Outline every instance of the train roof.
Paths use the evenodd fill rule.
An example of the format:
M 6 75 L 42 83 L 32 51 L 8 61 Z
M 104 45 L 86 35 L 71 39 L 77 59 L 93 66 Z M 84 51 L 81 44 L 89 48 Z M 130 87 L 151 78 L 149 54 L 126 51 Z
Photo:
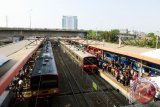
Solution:
M 72 51 L 82 58 L 89 57 L 95 57 L 95 56 L 87 52 L 83 51 L 81 51 L 83 50 L 76 47 L 73 45 L 68 44 L 67 42 L 62 42 L 61 40 L 62 45 L 63 44 Z
M 55 62 L 55 60 L 53 54 L 51 43 L 50 41 L 47 41 L 44 45 L 42 49 L 39 57 L 34 68 L 32 72 L 32 76 L 40 75 L 43 74 L 41 75 L 49 74 L 54 75 L 58 75 L 57 68 Z

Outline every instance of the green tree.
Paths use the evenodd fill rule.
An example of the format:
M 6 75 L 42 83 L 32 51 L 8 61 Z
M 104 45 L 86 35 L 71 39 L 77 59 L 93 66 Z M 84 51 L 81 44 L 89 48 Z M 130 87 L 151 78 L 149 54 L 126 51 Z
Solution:
M 95 39 L 96 37 L 96 31 L 90 30 L 88 32 L 88 39 Z
M 109 34 L 109 41 L 112 42 L 117 42 L 118 38 L 117 35 L 118 35 L 120 31 L 118 29 L 114 29 L 110 31 Z
M 155 34 L 151 32 L 147 34 L 147 38 L 148 37 L 154 38 L 155 36 Z
M 147 45 L 152 48 L 155 48 L 156 44 L 156 35 L 155 34 L 151 32 L 152 33 L 148 33 L 147 36 L 148 41 Z
M 103 31 L 105 32 L 100 32 L 99 35 L 100 40 L 102 41 L 104 39 L 106 41 L 108 33 L 107 31 Z

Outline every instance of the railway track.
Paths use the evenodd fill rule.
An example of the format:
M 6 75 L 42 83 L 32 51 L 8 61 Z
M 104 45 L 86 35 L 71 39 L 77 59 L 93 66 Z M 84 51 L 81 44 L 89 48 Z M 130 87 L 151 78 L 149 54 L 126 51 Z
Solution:
M 83 93 L 89 94 L 91 95 L 90 98 L 95 105 L 98 105 L 106 107 L 110 107 L 111 105 L 112 104 L 108 104 L 108 103 L 105 99 L 104 101 L 104 97 L 96 95 L 102 92 L 99 92 L 93 89 L 92 84 L 92 80 L 88 81 L 86 81 L 84 77 L 86 76 L 84 75 L 89 75 L 83 72 L 82 71 L 79 65 L 72 60 L 69 56 L 65 54 L 62 56 L 65 56 L 66 55 L 65 60 L 70 62 L 70 63 L 67 64 L 69 65 L 73 75 L 74 75 L 74 78 L 75 76 L 81 86 L 83 90 Z M 106 90 L 108 89 L 103 89 Z
M 59 77 L 60 95 L 51 99 L 45 100 L 43 102 L 43 100 L 37 103 L 39 107 L 47 106 L 48 107 L 114 107 L 114 105 L 117 107 L 119 107 L 114 103 L 117 100 L 121 101 L 117 97 L 117 99 L 114 98 L 116 97 L 112 94 L 116 94 L 113 92 L 116 91 L 112 86 L 108 86 L 110 85 L 105 81 L 101 81 L 99 76 L 95 75 L 87 75 L 82 72 L 80 67 L 65 53 L 58 47 L 56 48 L 53 47 L 54 55 L 56 62 L 57 67 L 58 69 Z M 98 90 L 94 90 L 92 86 L 92 82 L 95 81 L 98 86 Z M 19 107 L 28 105 L 30 107 L 28 104 L 24 104 L 27 102 L 23 102 L 23 103 L 19 105 Z M 121 99 L 122 97 L 120 93 L 115 93 L 119 95 Z M 113 99 L 115 99 L 114 101 L 111 100 Z M 110 92 L 112 91 L 113 93 Z M 109 96 L 106 95 L 108 94 Z
M 82 72 L 80 68 L 76 63 L 75 65 L 74 61 L 69 61 L 69 60 L 73 60 L 70 58 L 64 58 L 66 59 L 65 63 L 68 60 L 68 62 L 70 62 L 70 66 L 69 64 L 71 70 L 69 71 L 75 71 L 77 72 L 72 72 L 72 73 L 74 76 L 75 77 L 79 80 L 80 80 L 79 82 L 83 81 L 83 85 L 80 87 L 83 87 L 83 93 L 90 93 L 94 95 L 96 97 L 97 101 L 97 102 L 102 103 L 106 106 L 116 106 L 116 107 L 125 105 L 129 102 L 124 98 L 126 97 L 122 97 L 122 95 L 115 90 L 110 84 L 103 79 L 97 75 L 96 74 L 92 76 L 93 75 L 89 75 L 90 79 L 90 84 L 88 80 L 86 83 L 84 88 L 83 86 L 85 81 Z M 97 85 L 98 83 L 99 89 L 98 91 L 93 90 L 93 86 L 92 88 L 91 83 L 92 81 L 96 82 Z M 73 66 L 74 63 L 74 67 Z M 76 66 L 76 70 L 75 68 Z
M 105 93 L 112 102 L 112 104 L 113 104 L 118 107 L 119 106 L 123 106 L 127 104 L 128 102 L 128 100 L 124 97 L 122 97 L 122 94 L 117 91 L 119 90 L 117 90 L 111 86 L 111 85 L 98 75 L 94 75 L 90 78 L 92 78 L 97 81 L 98 84 L 103 84 L 104 87 L 100 89 L 100 90 L 104 92 L 104 95 Z M 107 88 L 104 88 L 105 87 Z M 106 89 L 108 90 L 105 90 Z
M 68 66 L 64 60 L 64 59 L 61 52 L 59 50 L 58 52 L 60 53 L 55 52 L 55 54 L 59 54 L 57 55 L 58 57 L 57 58 L 60 62 L 60 63 L 63 68 L 63 70 L 62 70 L 64 75 L 65 75 L 66 78 L 68 82 L 69 86 L 71 90 L 71 94 L 70 92 L 69 95 L 73 95 L 74 99 L 75 99 L 76 105 L 77 107 L 81 107 L 84 106 L 79 99 L 79 95 L 81 95 L 83 99 L 86 104 L 86 107 L 94 107 L 92 106 L 91 105 L 88 101 L 88 100 L 84 94 L 82 89 L 78 83 L 77 79 L 75 78 L 71 72 L 71 70 L 69 66 Z M 77 88 L 75 88 L 76 85 Z

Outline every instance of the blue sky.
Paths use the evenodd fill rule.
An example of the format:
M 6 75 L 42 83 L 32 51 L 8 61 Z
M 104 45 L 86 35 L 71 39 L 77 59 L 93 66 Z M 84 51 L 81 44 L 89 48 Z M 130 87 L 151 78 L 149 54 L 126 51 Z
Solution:
M 63 15 L 71 15 L 78 16 L 78 28 L 81 29 L 89 29 L 108 30 L 116 28 L 120 29 L 124 29 L 128 28 L 130 30 L 136 30 L 140 31 L 149 32 L 160 31 L 160 0 L 0 0 L 0 27 L 5 27 L 6 25 L 6 15 L 8 18 L 8 26 L 11 27 L 29 27 L 29 14 L 31 14 L 32 23 L 32 27 L 35 28 L 61 28 L 62 18 Z

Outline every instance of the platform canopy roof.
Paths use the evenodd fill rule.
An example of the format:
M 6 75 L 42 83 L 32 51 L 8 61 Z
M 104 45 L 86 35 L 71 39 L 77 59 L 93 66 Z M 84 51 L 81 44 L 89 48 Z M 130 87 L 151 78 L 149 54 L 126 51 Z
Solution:
M 146 56 L 152 58 L 159 59 L 160 61 L 160 49 L 156 49 L 156 50 L 149 51 L 147 52 L 141 53 L 141 55 Z
M 0 54 L 0 66 L 1 66 L 6 62 L 10 59 L 9 58 L 5 56 Z

